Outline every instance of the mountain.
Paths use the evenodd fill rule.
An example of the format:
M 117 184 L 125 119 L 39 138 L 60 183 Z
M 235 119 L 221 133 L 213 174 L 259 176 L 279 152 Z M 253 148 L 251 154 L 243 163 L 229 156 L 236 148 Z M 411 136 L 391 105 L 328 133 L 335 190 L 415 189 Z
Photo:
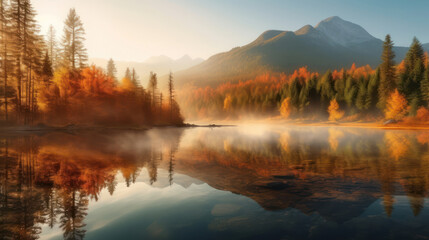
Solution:
M 213 86 L 223 82 L 245 80 L 268 71 L 283 72 L 289 73 L 297 68 L 306 66 L 313 71 L 323 72 L 329 69 L 348 68 L 354 63 L 359 66 L 368 64 L 374 68 L 379 65 L 383 41 L 372 36 L 361 26 L 335 16 L 323 20 L 315 26 L 307 25 L 294 32 L 290 31 L 269 30 L 263 33 L 254 41 L 244 46 L 234 48 L 227 52 L 216 54 L 200 64 L 175 74 L 176 84 L 182 86 L 189 83 L 198 86 L 209 85 Z M 394 47 L 397 62 L 403 59 L 408 48 L 404 47 Z M 425 44 L 426 49 L 429 49 L 429 44 Z
M 186 55 L 180 58 L 175 60 L 166 56 L 163 55 L 151 57 L 143 62 L 117 61 L 115 61 L 116 67 L 118 72 L 116 76 L 120 79 L 123 77 L 127 67 L 131 69 L 134 68 L 139 76 L 143 86 L 146 86 L 149 76 L 150 71 L 156 72 L 159 76 L 168 74 L 171 70 L 173 72 L 186 69 L 196 65 L 204 61 L 203 59 L 199 58 L 192 59 L 190 56 Z M 92 58 L 88 62 L 105 69 L 107 65 L 108 59 Z

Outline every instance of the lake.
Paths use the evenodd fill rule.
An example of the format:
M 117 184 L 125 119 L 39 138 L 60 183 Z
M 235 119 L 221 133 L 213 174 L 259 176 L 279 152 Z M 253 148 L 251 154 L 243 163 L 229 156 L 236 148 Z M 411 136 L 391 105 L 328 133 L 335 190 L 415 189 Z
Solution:
M 5 239 L 308 239 L 429 239 L 429 131 L 372 129 L 359 128 L 245 125 L 234 127 L 208 128 L 158 128 L 146 131 L 85 131 L 64 133 L 60 132 L 37 134 L 0 134 L 0 236 Z

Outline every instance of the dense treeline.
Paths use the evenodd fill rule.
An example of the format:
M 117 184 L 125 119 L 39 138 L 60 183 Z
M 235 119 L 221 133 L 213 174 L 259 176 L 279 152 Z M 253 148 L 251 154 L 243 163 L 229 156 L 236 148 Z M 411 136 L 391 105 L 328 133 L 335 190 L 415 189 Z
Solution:
M 269 73 L 244 82 L 232 83 L 227 83 L 215 88 L 189 88 L 187 93 L 182 95 L 181 102 L 187 117 L 196 118 L 236 118 L 243 115 L 270 116 L 280 115 L 287 118 L 326 119 L 334 120 L 345 119 L 352 120 L 363 119 L 370 120 L 379 119 L 383 117 L 398 120 L 406 116 L 427 116 L 428 112 L 424 107 L 428 106 L 429 100 L 429 81 L 428 58 L 418 40 L 414 39 L 408 53 L 403 61 L 397 65 L 394 60 L 393 44 L 388 34 L 385 40 L 381 64 L 376 70 L 368 66 L 357 67 L 353 64 L 350 69 L 330 70 L 323 74 L 311 72 L 305 67 L 301 68 L 290 75 L 282 73 Z
M 150 74 L 151 83 L 146 90 L 141 86 L 135 71 L 131 74 L 129 69 L 122 81 L 118 81 L 116 69 L 113 60 L 110 60 L 106 71 L 87 64 L 88 56 L 84 45 L 85 31 L 82 22 L 74 9 L 71 9 L 64 23 L 64 31 L 61 41 L 57 43 L 55 29 L 51 26 L 45 38 L 39 34 L 39 27 L 35 19 L 36 14 L 32 7 L 30 0 L 0 0 L 0 57 L 1 61 L 0 76 L 0 115 L 5 124 L 35 124 L 39 123 L 58 124 L 65 124 L 74 123 L 78 124 L 117 125 L 170 124 L 180 124 L 184 121 L 181 116 L 179 107 L 175 100 L 175 94 L 173 80 L 171 75 L 168 84 L 168 100 L 163 101 L 163 96 L 158 87 L 157 74 Z

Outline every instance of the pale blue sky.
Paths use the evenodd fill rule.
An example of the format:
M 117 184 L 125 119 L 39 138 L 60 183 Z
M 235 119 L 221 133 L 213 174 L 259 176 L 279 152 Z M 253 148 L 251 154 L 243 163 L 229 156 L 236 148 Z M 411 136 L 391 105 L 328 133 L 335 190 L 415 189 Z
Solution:
M 63 23 L 69 8 L 74 7 L 83 20 L 87 35 L 86 43 L 90 57 L 113 58 L 118 60 L 142 61 L 151 56 L 164 55 L 178 58 L 185 54 L 195 57 L 207 58 L 212 55 L 251 42 L 264 31 L 269 29 L 296 30 L 307 24 L 315 25 L 321 20 L 334 15 L 363 26 L 374 37 L 383 38 L 389 32 L 397 45 L 408 46 L 415 35 L 424 43 L 429 42 L 429 1 L 425 0 L 283 0 L 32 0 L 33 4 L 38 14 L 38 19 L 42 27 L 42 33 L 46 33 L 50 23 L 55 26 L 58 36 L 62 35 Z

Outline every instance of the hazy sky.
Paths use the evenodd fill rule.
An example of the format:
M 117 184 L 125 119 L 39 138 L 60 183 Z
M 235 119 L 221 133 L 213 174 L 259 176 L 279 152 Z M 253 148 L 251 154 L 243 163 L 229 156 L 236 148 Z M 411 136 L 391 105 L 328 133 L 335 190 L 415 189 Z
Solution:
M 247 44 L 267 29 L 296 30 L 307 24 L 316 25 L 320 20 L 336 15 L 346 20 L 359 24 L 375 37 L 382 38 L 389 32 L 397 45 L 409 45 L 413 36 L 417 36 L 423 43 L 429 42 L 429 1 L 423 0 L 294 0 L 33 0 L 32 2 L 38 14 L 38 19 L 42 27 L 42 33 L 45 34 L 50 24 L 56 28 L 58 37 L 62 35 L 64 21 L 70 8 L 75 8 L 83 21 L 86 32 L 86 44 L 90 57 L 113 58 L 118 60 L 142 61 L 151 56 L 166 55 L 175 58 L 188 54 L 192 57 L 200 57 L 207 58 L 216 53 L 229 50 L 234 47 Z

